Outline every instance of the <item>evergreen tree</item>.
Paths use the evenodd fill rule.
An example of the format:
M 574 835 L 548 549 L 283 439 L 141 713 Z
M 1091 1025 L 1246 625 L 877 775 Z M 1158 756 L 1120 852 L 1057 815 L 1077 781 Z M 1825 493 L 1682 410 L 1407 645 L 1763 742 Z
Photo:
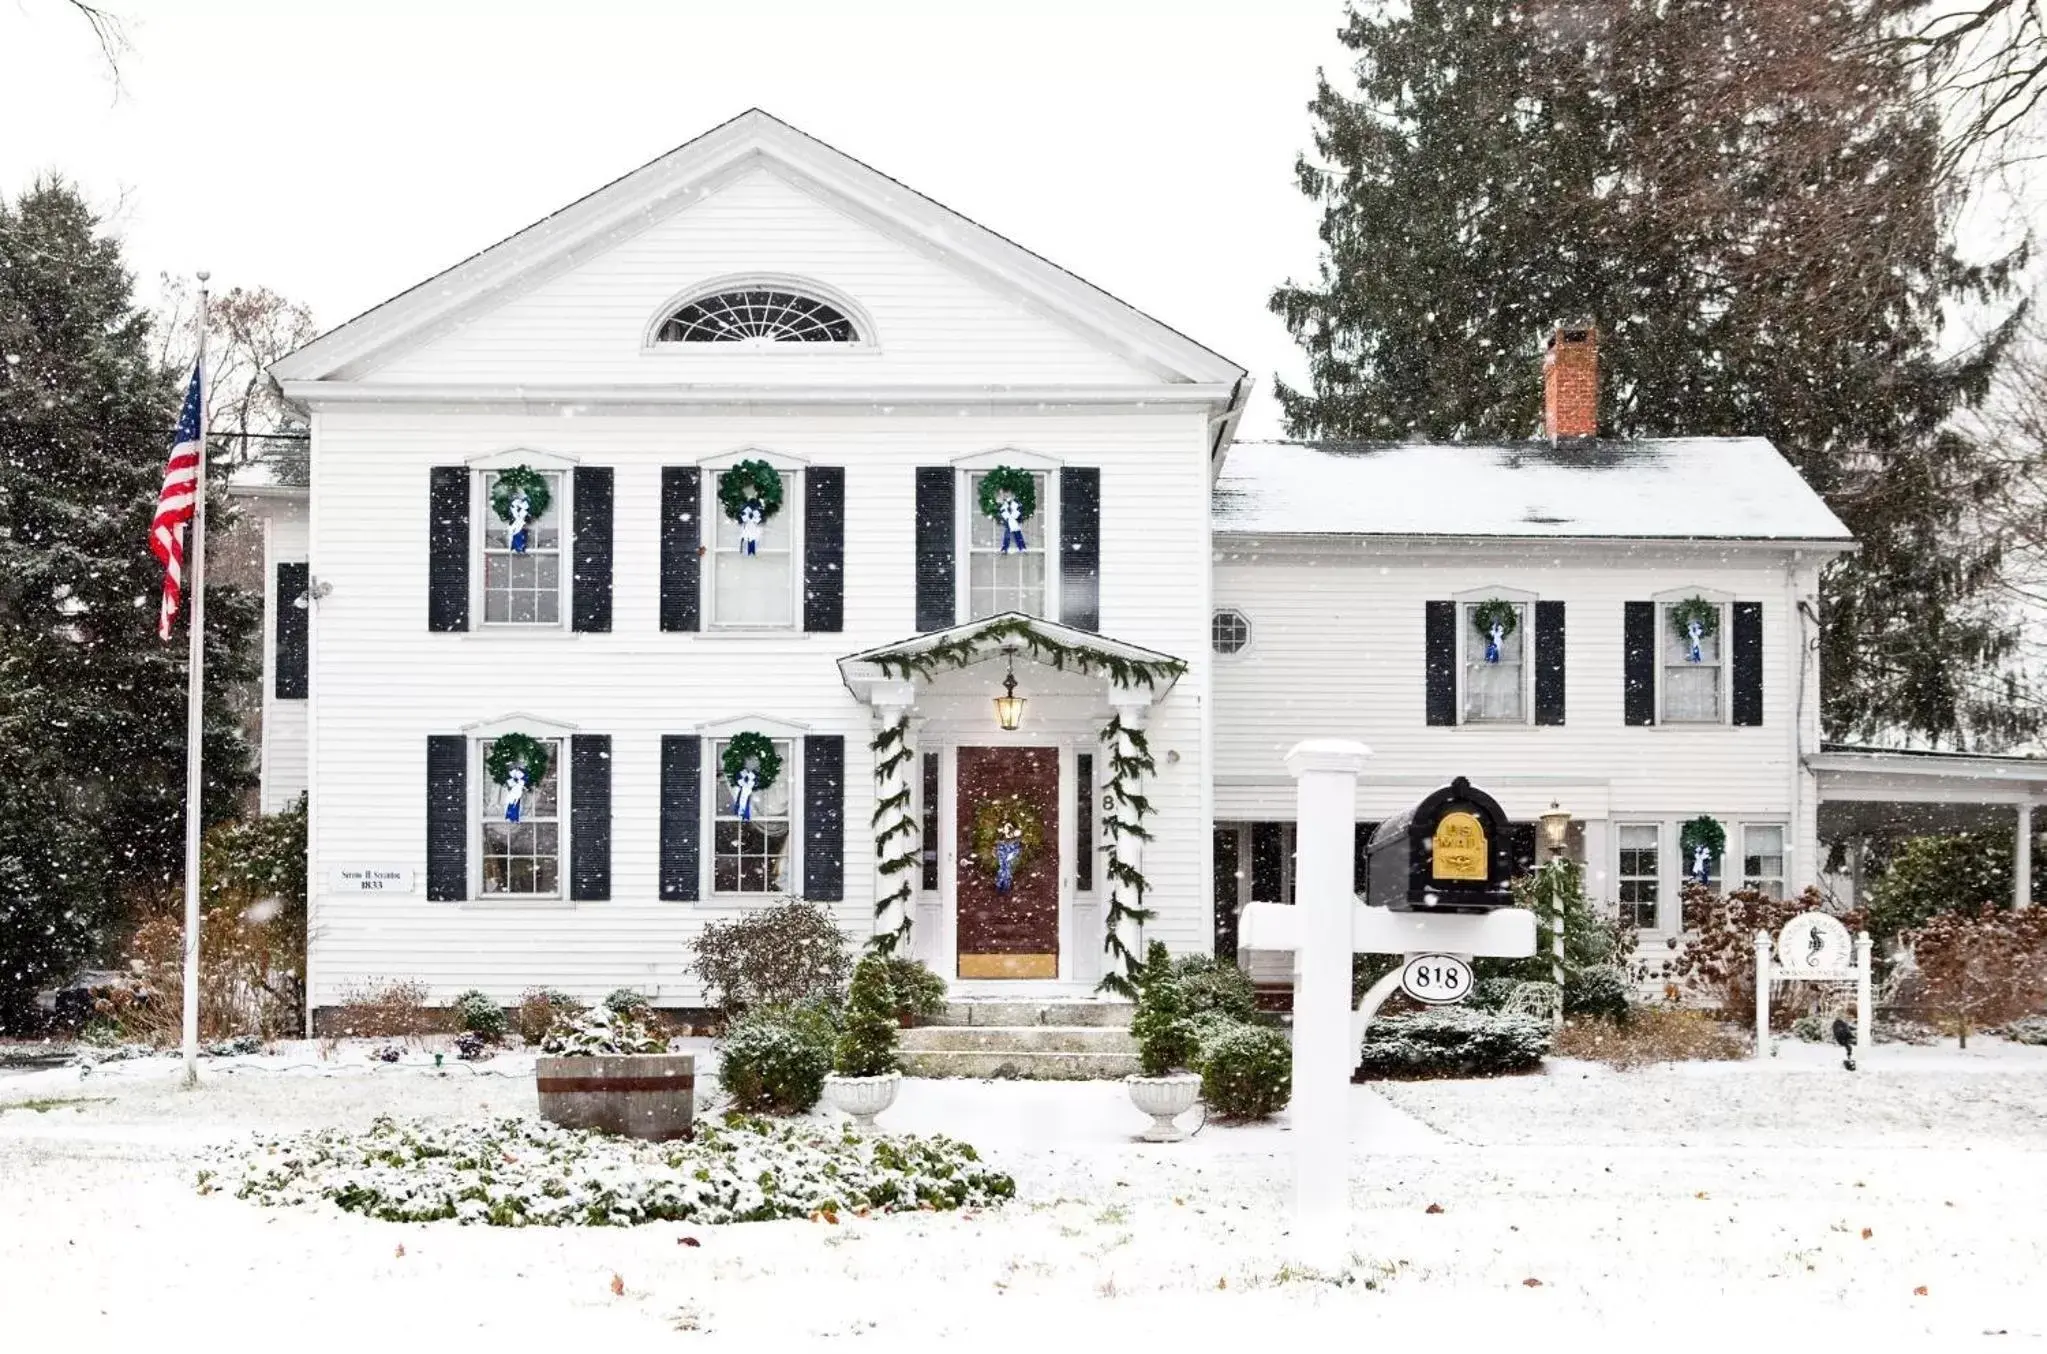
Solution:
M 22 1027 L 33 992 L 97 953 L 111 924 L 174 891 L 182 873 L 186 655 L 182 624 L 167 644 L 154 633 L 161 573 L 146 544 L 185 374 L 163 371 L 149 356 L 147 318 L 135 307 L 120 253 L 76 191 L 61 182 L 43 182 L 0 209 L 0 1032 Z M 207 588 L 209 702 L 206 729 L 207 817 L 228 817 L 249 781 L 249 748 L 219 695 L 254 671 L 255 603 L 231 588 Z M 226 504 L 215 496 L 213 521 L 225 522 Z
M 2009 739 L 2028 731 L 2036 716 L 2007 699 L 2015 632 L 1990 603 L 2001 560 L 1996 539 L 1967 529 L 1975 509 L 1998 489 L 2000 468 L 1952 419 L 1981 399 L 2019 314 L 1955 356 L 1941 346 L 1943 307 L 1959 300 L 1996 303 L 2020 257 L 1968 267 L 1951 248 L 1954 199 L 1943 176 L 1938 118 L 1915 88 L 1908 56 L 1880 39 L 1900 6 L 1888 0 L 1417 0 L 1386 13 L 1353 11 L 1342 38 L 1358 54 L 1355 97 L 1322 80 L 1313 104 L 1319 160 L 1299 162 L 1300 187 L 1323 208 L 1321 278 L 1277 289 L 1271 301 L 1309 357 L 1311 389 L 1279 388 L 1289 432 L 1300 437 L 1490 439 L 1532 436 L 1540 424 L 1539 340 L 1553 324 L 1591 318 L 1601 326 L 1603 433 L 1615 436 L 1758 435 L 1772 439 L 1857 536 L 1863 550 L 1830 570 L 1823 583 L 1824 724 L 1831 738 L 1905 733 L 1938 743 Z

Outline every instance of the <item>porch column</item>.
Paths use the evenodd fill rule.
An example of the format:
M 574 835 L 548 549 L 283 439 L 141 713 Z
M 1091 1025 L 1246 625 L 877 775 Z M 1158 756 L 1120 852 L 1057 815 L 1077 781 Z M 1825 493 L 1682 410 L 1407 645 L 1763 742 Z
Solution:
M 1145 840 L 1131 796 L 1142 802 L 1151 782 L 1150 759 L 1143 737 L 1152 701 L 1149 692 L 1116 689 L 1109 701 L 1123 732 L 1105 747 L 1103 833 L 1111 866 L 1107 869 L 1103 971 L 1106 980 L 1125 976 L 1125 953 L 1143 962 L 1142 924 L 1124 913 L 1141 911 L 1147 904 L 1140 889 L 1120 875 L 1119 865 L 1142 876 Z M 1112 788 L 1120 781 L 1124 796 L 1117 796 Z M 1119 777 L 1118 765 L 1131 769 Z
M 910 716 L 915 691 L 909 682 L 878 687 L 872 696 L 877 732 L 874 768 L 876 797 L 872 823 L 875 847 L 874 904 L 874 934 L 885 950 L 909 956 L 915 900 L 914 874 L 922 841 L 913 807 L 912 779 L 916 763 Z
M 2032 905 L 2031 873 L 2032 861 L 2032 804 L 2025 802 L 2017 806 L 2017 818 L 2014 848 L 2014 909 L 2026 909 Z

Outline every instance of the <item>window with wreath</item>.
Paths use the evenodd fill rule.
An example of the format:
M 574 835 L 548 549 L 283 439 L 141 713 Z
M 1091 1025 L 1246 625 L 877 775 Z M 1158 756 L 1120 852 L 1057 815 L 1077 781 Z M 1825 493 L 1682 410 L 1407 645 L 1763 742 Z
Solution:
M 1782 825 L 1750 824 L 1742 826 L 1743 856 L 1743 887 L 1761 891 L 1773 898 L 1784 898 L 1786 883 L 1785 858 L 1785 829 Z
M 1495 598 L 1460 605 L 1461 641 L 1463 645 L 1461 719 L 1467 723 L 1526 723 L 1527 605 Z
M 836 306 L 812 296 L 781 288 L 758 287 L 727 290 L 690 301 L 666 320 L 657 332 L 657 341 L 664 343 L 734 343 L 753 346 L 787 343 L 857 343 L 861 339 L 852 321 Z
M 796 768 L 792 740 L 766 740 L 773 751 L 773 758 L 732 756 L 734 739 L 716 739 L 712 744 L 712 773 L 716 789 L 712 806 L 712 890 L 724 894 L 766 895 L 786 893 L 795 887 L 792 857 L 794 830 L 792 780 Z M 743 773 L 746 761 L 752 761 L 757 784 L 742 798 L 736 768 Z
M 565 475 L 557 471 L 538 471 L 525 467 L 483 473 L 484 509 L 477 517 L 481 524 L 483 619 L 486 625 L 559 626 L 562 622 L 563 568 L 561 523 L 566 520 Z
M 706 515 L 712 524 L 706 569 L 709 623 L 714 627 L 789 627 L 796 624 L 796 574 L 799 489 L 795 473 L 776 471 L 765 462 L 754 460 L 706 475 Z M 756 508 L 771 504 L 756 523 L 744 509 L 749 503 Z M 747 486 L 755 488 L 751 498 L 742 497 Z
M 1725 664 L 1723 659 L 1724 607 L 1696 596 L 1660 605 L 1661 653 L 1661 720 L 1670 723 L 1715 723 L 1724 721 Z
M 1656 824 L 1623 824 L 1617 828 L 1618 846 L 1617 899 L 1621 921 L 1639 930 L 1653 931 L 1659 928 L 1660 871 L 1659 828 Z
M 479 785 L 481 897 L 560 898 L 563 826 L 559 790 L 566 770 L 561 739 L 533 739 L 545 767 L 527 769 L 531 756 L 521 756 L 521 773 L 510 785 L 489 774 L 498 740 L 482 740 L 479 745 Z
M 968 478 L 968 620 L 977 620 L 1011 611 L 1042 617 L 1048 613 L 1048 565 L 1054 545 L 1048 490 L 1051 477 L 1044 472 L 1003 469 L 971 473 Z M 1004 513 L 1005 496 L 1014 506 Z

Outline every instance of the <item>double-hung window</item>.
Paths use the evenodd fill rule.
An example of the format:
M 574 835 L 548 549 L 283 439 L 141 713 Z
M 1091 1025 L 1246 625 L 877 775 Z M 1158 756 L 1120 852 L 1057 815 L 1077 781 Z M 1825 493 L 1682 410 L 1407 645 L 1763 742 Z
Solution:
M 783 491 L 781 510 L 760 524 L 753 554 L 747 552 L 741 525 L 726 512 L 718 496 L 719 471 L 710 471 L 705 476 L 705 515 L 712 525 L 707 546 L 709 621 L 713 628 L 789 628 L 797 623 L 796 584 L 799 522 L 802 516 L 801 485 L 797 473 L 780 472 Z
M 1658 607 L 1662 677 L 1661 685 L 1662 721 L 1668 723 L 1724 723 L 1726 684 L 1724 654 L 1727 607 L 1715 604 L 1712 609 L 1714 624 L 1702 627 L 1693 651 L 1694 639 L 1676 614 L 1681 603 L 1667 603 Z
M 477 797 L 481 822 L 481 896 L 543 899 L 560 897 L 564 826 L 560 789 L 569 770 L 564 759 L 565 739 L 540 740 L 548 756 L 549 772 L 536 784 L 525 787 L 519 795 L 517 821 L 508 818 L 509 791 L 485 774 L 491 745 L 489 739 L 478 742 L 477 778 L 483 792 Z
M 1758 890 L 1773 898 L 1783 898 L 1786 884 L 1785 857 L 1785 829 L 1782 825 L 1748 824 L 1742 827 L 1743 887 Z
M 482 477 L 481 545 L 482 555 L 482 617 L 486 626 L 561 627 L 564 605 L 563 525 L 568 519 L 568 476 L 558 471 L 535 471 L 546 484 L 548 500 L 543 511 L 524 526 L 523 538 L 515 540 L 514 526 L 495 511 L 501 472 L 485 471 Z
M 1461 721 L 1467 723 L 1527 723 L 1527 655 L 1530 650 L 1527 604 L 1479 601 L 1459 605 L 1460 634 L 1463 647 Z M 1513 623 L 1501 624 L 1500 606 Z M 1489 618 L 1494 624 L 1480 625 Z
M 969 472 L 966 495 L 968 620 L 976 620 L 1012 611 L 1035 616 L 1049 616 L 1051 605 L 1049 563 L 1056 549 L 1054 505 L 1052 499 L 1054 476 L 1041 471 L 1030 472 L 1035 488 L 1034 512 L 1019 522 L 1025 545 L 1021 550 L 1003 550 L 1004 524 L 981 510 L 980 499 L 986 472 Z
M 793 783 L 799 764 L 794 740 L 772 740 L 781 762 L 780 773 L 771 784 L 754 792 L 743 813 L 735 797 L 735 787 L 723 770 L 728 742 L 718 738 L 709 742 L 714 792 L 712 808 L 712 890 L 717 894 L 768 895 L 791 893 L 797 887 L 793 863 L 795 832 Z
M 1620 919 L 1626 924 L 1642 931 L 1656 931 L 1660 926 L 1660 827 L 1655 824 L 1623 824 L 1618 827 L 1618 859 L 1617 882 Z

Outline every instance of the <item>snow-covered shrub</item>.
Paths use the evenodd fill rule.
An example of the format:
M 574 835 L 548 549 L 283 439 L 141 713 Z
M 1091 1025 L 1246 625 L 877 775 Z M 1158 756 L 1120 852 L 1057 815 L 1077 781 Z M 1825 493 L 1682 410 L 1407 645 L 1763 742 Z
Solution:
M 535 987 L 525 990 L 516 1014 L 516 1026 L 522 1041 L 529 1046 L 538 1045 L 561 1016 L 573 1014 L 583 1009 L 582 1004 L 572 997 L 556 989 Z
M 330 1202 L 344 1210 L 383 1220 L 410 1222 L 442 1220 L 502 1226 L 629 1226 L 662 1220 L 705 1224 L 807 1217 L 860 1210 L 884 1212 L 993 1206 L 1014 1197 L 1014 1180 L 983 1165 L 972 1146 L 946 1138 L 868 1136 L 812 1124 L 790 1125 L 746 1118 L 702 1125 L 689 1143 L 652 1144 L 519 1118 L 449 1124 L 377 1118 L 367 1130 L 331 1128 L 296 1135 L 264 1137 L 213 1154 L 198 1175 L 200 1193 L 224 1192 L 271 1207 Z
M 615 1014 L 630 1014 L 642 1020 L 649 1019 L 653 1008 L 650 1000 L 643 994 L 629 988 L 617 988 L 604 997 L 603 1006 Z
M 263 1053 L 263 1040 L 258 1036 L 251 1034 L 240 1034 L 227 1039 L 212 1041 L 201 1048 L 202 1055 L 214 1057 L 227 1057 L 253 1055 Z
M 1552 981 L 1545 979 L 1517 981 L 1500 1008 L 1505 1013 L 1525 1015 L 1546 1021 L 1553 1021 L 1562 997 L 1561 989 Z
M 942 1013 L 946 1003 L 947 988 L 943 978 L 921 961 L 907 956 L 893 955 L 882 958 L 895 999 L 897 1019 L 929 1019 Z
M 331 1033 L 343 1037 L 413 1039 L 433 1032 L 439 1019 L 427 1005 L 428 989 L 424 983 L 410 979 L 366 982 L 343 989 L 332 1017 Z
M 1291 1046 L 1284 1032 L 1271 1026 L 1212 1016 L 1205 1022 L 1196 1057 L 1202 1079 L 1202 1096 L 1210 1111 L 1225 1120 L 1252 1120 L 1268 1118 L 1289 1103 L 1291 1084 Z
M 1465 1003 L 1467 1007 L 1484 1010 L 1497 1010 L 1504 1009 L 1510 997 L 1523 980 L 1517 978 L 1499 977 L 1478 978 Z
M 739 1110 L 795 1114 L 811 1110 L 822 1095 L 824 1079 L 831 1071 L 836 1032 L 818 1009 L 766 1007 L 752 1011 L 733 1024 L 720 1045 L 720 1082 Z
M 1147 948 L 1146 959 L 1135 979 L 1138 997 L 1129 1033 L 1137 1045 L 1141 1071 L 1146 1077 L 1160 1077 L 1189 1068 L 1195 1057 L 1195 1031 L 1187 1018 L 1172 961 L 1163 942 L 1153 940 Z
M 886 960 L 882 956 L 869 954 L 855 965 L 844 1025 L 835 1044 L 833 1071 L 844 1077 L 879 1077 L 900 1070 L 898 1051 L 901 1030 L 896 1015 L 896 997 L 889 980 Z
M 578 1057 L 665 1053 L 669 1047 L 666 1036 L 651 1029 L 631 1013 L 617 1013 L 604 1005 L 560 1017 L 541 1040 L 541 1051 L 549 1055 Z
M 792 900 L 772 908 L 748 914 L 732 921 L 708 923 L 694 942 L 694 968 L 714 1002 L 730 1016 L 761 1005 L 789 1005 L 841 991 L 853 964 L 844 936 L 828 909 L 808 901 Z
M 479 990 L 471 989 L 457 996 L 450 1007 L 459 1030 L 477 1035 L 489 1042 L 498 1042 L 508 1036 L 510 1024 L 504 1011 L 495 1001 Z
M 2005 1037 L 2013 1042 L 2035 1046 L 2047 1046 L 2047 1016 L 2027 1016 L 2011 1022 L 2004 1029 Z
M 1825 1043 L 1831 1040 L 1831 1019 L 1819 1013 L 1808 1012 L 1795 1017 L 1789 1030 L 1792 1036 L 1804 1042 L 1815 1043 Z
M 2041 1009 L 2047 1002 L 2047 911 L 1943 912 L 1899 938 L 1909 951 L 1924 1010 L 1945 1028 L 1954 1029 L 1964 1048 L 1972 1028 L 1993 1028 Z
M 458 1059 L 467 1062 L 481 1061 L 490 1055 L 490 1043 L 483 1036 L 474 1032 L 465 1032 L 455 1037 L 454 1046 Z
M 1564 1009 L 1570 1015 L 1610 1020 L 1623 1024 L 1630 1016 L 1633 985 L 1626 970 L 1616 965 L 1602 964 L 1587 967 L 1567 976 L 1563 991 Z
M 1184 1013 L 1190 1018 L 1213 1012 L 1241 1021 L 1253 1021 L 1257 1015 L 1256 990 L 1250 978 L 1232 962 L 1201 954 L 1181 956 L 1172 963 L 1172 976 Z
M 1493 1075 L 1527 1070 L 1537 1066 L 1551 1043 L 1549 1023 L 1528 1015 L 1449 1008 L 1378 1018 L 1369 1026 L 1361 1049 L 1360 1070 L 1374 1077 Z

